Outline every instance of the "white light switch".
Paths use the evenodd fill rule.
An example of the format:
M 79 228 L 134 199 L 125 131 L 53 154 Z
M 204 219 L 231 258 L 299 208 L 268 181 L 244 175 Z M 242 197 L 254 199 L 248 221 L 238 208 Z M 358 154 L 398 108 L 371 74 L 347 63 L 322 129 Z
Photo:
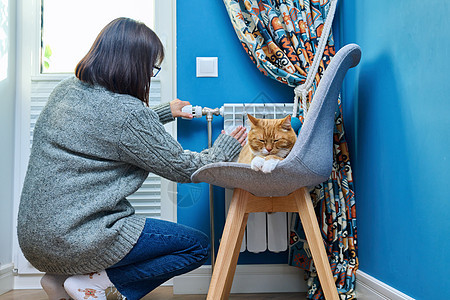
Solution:
M 197 57 L 196 60 L 196 76 L 199 77 L 218 77 L 218 57 Z

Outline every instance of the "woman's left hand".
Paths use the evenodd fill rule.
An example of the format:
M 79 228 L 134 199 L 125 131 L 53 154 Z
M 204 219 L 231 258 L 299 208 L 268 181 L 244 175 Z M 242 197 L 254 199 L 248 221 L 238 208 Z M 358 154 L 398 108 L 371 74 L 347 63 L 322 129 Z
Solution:
M 247 136 L 246 128 L 242 126 L 239 126 L 235 128 L 229 135 L 234 138 L 243 146 L 246 144 L 246 140 Z M 225 132 L 223 129 L 220 133 L 225 134 Z
M 193 117 L 193 115 L 189 113 L 182 112 L 182 108 L 185 106 L 189 105 L 191 104 L 187 101 L 182 101 L 178 99 L 177 99 L 170 101 L 170 107 L 172 115 L 174 118 L 179 117 L 187 118 L 188 119 L 192 119 Z

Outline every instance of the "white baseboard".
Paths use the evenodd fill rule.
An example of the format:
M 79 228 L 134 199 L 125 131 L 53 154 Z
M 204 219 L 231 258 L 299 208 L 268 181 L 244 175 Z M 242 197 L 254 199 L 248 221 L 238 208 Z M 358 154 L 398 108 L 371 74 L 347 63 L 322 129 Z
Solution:
M 271 293 L 294 292 L 307 292 L 307 287 L 303 275 L 303 270 L 286 265 L 280 265 L 238 265 L 235 274 L 231 293 Z M 382 282 L 362 271 L 358 270 L 356 273 L 356 294 L 358 300 L 415 300 L 415 299 Z M 207 265 L 199 268 L 188 273 L 174 278 L 173 282 L 174 294 L 206 294 L 208 290 L 211 274 L 211 266 Z M 40 282 L 41 274 L 18 275 L 14 276 L 13 273 L 14 266 L 12 263 L 6 265 L 0 266 L 0 295 L 5 293 L 13 289 L 41 289 Z M 164 285 L 172 285 L 170 281 Z
M 43 275 L 42 273 L 40 274 L 22 274 L 14 276 L 14 288 L 15 290 L 28 289 L 42 289 L 41 285 L 40 284 L 40 280 Z
M 271 293 L 294 292 L 307 292 L 307 287 L 303 275 L 303 271 L 298 268 L 285 265 L 238 265 L 236 271 L 232 287 L 231 293 Z M 415 300 L 415 299 L 374 278 L 359 269 L 356 274 L 356 291 L 357 299 L 362 300 Z M 174 294 L 206 294 L 208 289 L 211 275 L 211 266 L 207 265 L 199 268 L 189 273 L 174 278 Z
M 414 298 L 410 297 L 403 293 L 382 282 L 367 274 L 360 270 L 356 271 L 356 295 L 358 300 L 415 300 Z
M 0 265 L 0 295 L 1 295 L 13 289 L 14 287 L 14 280 L 13 271 L 14 267 L 13 263 L 8 263 L 10 264 Z
M 236 271 L 231 291 L 231 293 L 271 293 L 294 292 L 307 292 L 307 287 L 303 277 L 303 270 L 292 266 L 275 264 L 270 265 L 238 265 Z M 211 266 L 207 265 L 201 267 L 186 274 L 174 278 L 174 294 L 206 294 L 208 290 L 211 276 Z

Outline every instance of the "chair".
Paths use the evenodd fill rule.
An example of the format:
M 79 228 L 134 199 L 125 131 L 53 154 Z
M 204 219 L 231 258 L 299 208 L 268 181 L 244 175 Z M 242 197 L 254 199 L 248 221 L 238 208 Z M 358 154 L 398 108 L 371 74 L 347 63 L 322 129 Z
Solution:
M 351 44 L 339 50 L 333 58 L 322 77 L 299 135 L 296 143 L 288 156 L 276 166 L 272 172 L 267 174 L 252 170 L 249 165 L 232 162 L 222 162 L 205 165 L 194 173 L 191 178 L 193 182 L 205 182 L 227 188 L 235 188 L 229 209 L 207 297 L 208 300 L 228 299 L 238 259 L 240 249 L 249 213 L 256 212 L 298 212 L 308 241 L 324 294 L 327 300 L 338 300 L 338 294 L 308 189 L 309 186 L 314 186 L 327 180 L 331 174 L 333 159 L 333 137 L 335 114 L 340 89 L 347 70 L 357 65 L 360 61 L 361 51 L 359 45 Z

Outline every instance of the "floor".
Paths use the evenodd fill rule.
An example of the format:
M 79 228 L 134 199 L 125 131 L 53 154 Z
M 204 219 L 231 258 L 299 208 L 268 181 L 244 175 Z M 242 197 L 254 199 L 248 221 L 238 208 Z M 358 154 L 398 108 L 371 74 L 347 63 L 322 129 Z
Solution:
M 229 298 L 231 300 L 257 299 L 258 300 L 302 300 L 306 299 L 306 293 L 279 293 L 277 294 L 231 294 Z M 204 300 L 207 295 L 173 295 L 173 291 L 172 287 L 159 287 L 143 298 L 141 300 L 170 300 L 174 299 L 193 300 Z M 47 296 L 43 290 L 14 290 L 0 296 L 0 300 L 47 300 Z M 107 300 L 116 300 L 118 296 L 110 295 Z

